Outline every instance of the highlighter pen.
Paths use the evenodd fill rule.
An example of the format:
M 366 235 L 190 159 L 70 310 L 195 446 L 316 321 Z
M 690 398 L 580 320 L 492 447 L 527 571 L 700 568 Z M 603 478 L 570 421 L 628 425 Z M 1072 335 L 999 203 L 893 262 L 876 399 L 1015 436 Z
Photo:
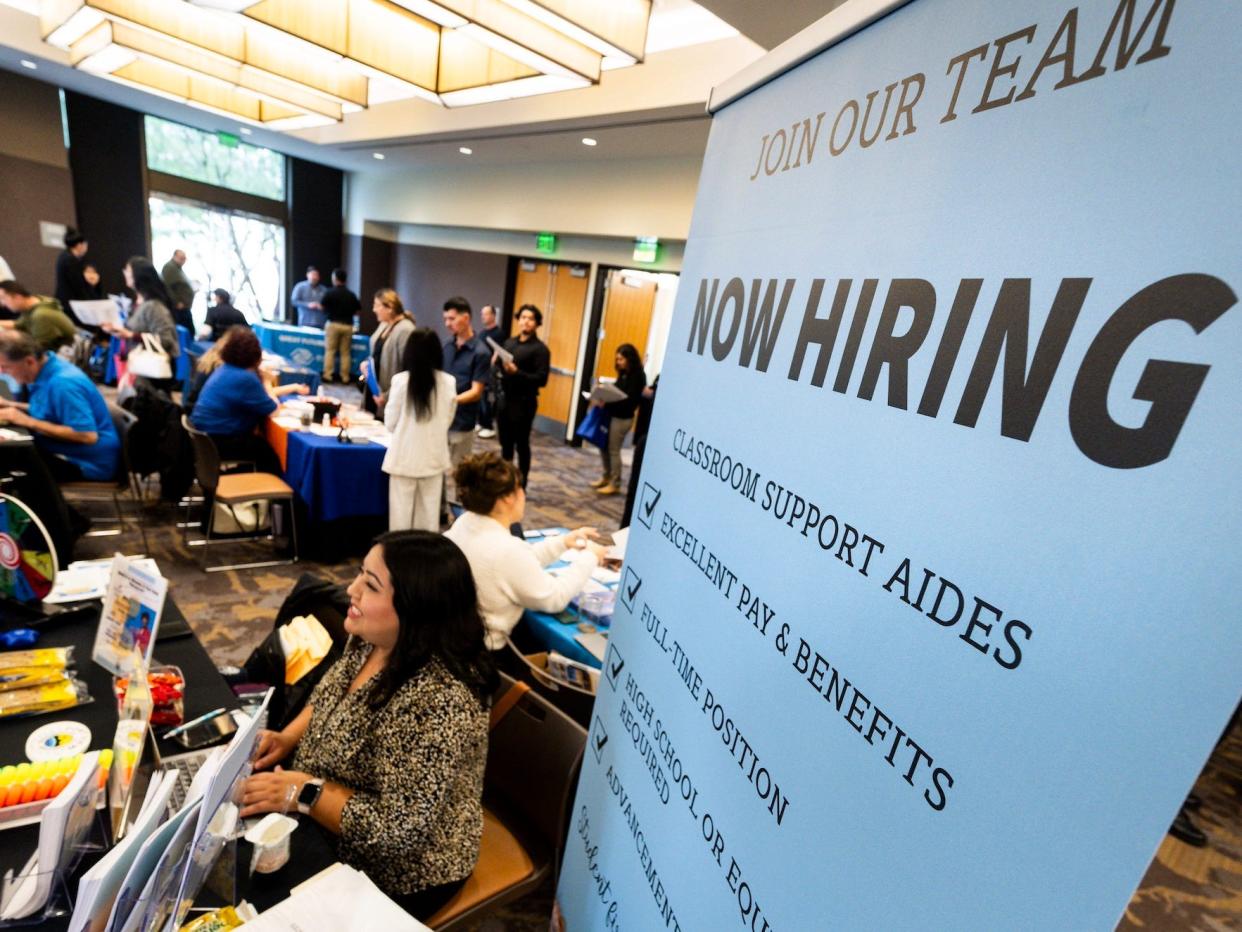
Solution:
M 163 739 L 168 739 L 178 735 L 193 727 L 226 713 L 227 709 L 221 707 L 207 713 L 173 728 L 163 735 Z

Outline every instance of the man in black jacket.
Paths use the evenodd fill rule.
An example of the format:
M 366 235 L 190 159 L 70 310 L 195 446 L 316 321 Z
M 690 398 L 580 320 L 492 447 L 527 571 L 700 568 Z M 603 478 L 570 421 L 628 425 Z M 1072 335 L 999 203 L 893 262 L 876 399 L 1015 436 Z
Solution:
M 355 316 L 362 309 L 357 296 L 345 286 L 347 276 L 345 270 L 338 268 L 332 272 L 332 287 L 325 292 L 320 302 L 326 318 L 325 329 L 325 348 L 323 370 L 323 383 L 331 383 L 334 379 L 334 370 L 338 353 L 340 358 L 340 383 L 349 383 L 352 365 L 351 350 Z
M 249 323 L 241 312 L 231 305 L 231 297 L 228 291 L 222 288 L 217 288 L 212 293 L 214 300 L 213 306 L 208 310 L 204 324 L 212 330 L 210 338 L 213 342 L 219 340 L 227 330 L 234 326 L 249 326 Z
M 502 368 L 501 390 L 498 400 L 497 422 L 503 457 L 511 462 L 516 449 L 523 488 L 526 486 L 531 464 L 530 434 L 537 408 L 538 391 L 548 383 L 550 367 L 550 351 L 535 333 L 542 322 L 542 312 L 533 304 L 523 304 L 518 311 L 518 335 L 506 341 L 503 348 L 512 355 L 512 361 L 494 357 L 493 365 Z

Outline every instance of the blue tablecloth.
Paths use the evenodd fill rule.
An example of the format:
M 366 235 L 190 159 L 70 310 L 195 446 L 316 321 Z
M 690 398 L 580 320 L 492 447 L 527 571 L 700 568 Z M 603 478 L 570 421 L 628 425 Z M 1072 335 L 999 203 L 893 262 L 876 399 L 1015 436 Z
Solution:
M 290 360 L 294 365 L 322 372 L 324 356 L 324 334 L 322 329 L 269 322 L 260 322 L 253 325 L 264 349 Z M 359 363 L 369 355 L 369 339 L 364 334 L 354 334 L 351 348 L 351 375 L 357 377 L 359 370 Z
M 529 610 L 525 610 L 521 622 L 547 651 L 554 650 L 568 658 L 588 665 L 596 669 L 602 669 L 602 663 L 574 639 L 579 632 L 578 627 L 579 620 L 577 610 L 571 606 L 558 616 L 554 616 Z M 560 619 L 565 619 L 567 623 L 563 623 Z
M 286 480 L 306 505 L 312 522 L 320 522 L 358 516 L 386 516 L 388 512 L 388 478 L 381 468 L 386 449 L 371 442 L 343 444 L 331 436 L 321 436 L 306 432 L 290 432 L 287 439 Z

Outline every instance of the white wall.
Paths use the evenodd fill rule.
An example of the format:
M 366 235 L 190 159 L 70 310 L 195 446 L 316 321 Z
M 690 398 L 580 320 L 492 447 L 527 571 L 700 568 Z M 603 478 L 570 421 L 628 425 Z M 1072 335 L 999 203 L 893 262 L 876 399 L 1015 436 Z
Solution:
M 559 236 L 555 254 L 543 255 L 536 252 L 536 232 L 411 224 L 392 224 L 366 221 L 358 232 L 366 236 L 391 242 L 491 253 L 545 260 L 628 267 L 633 266 L 633 238 L 572 235 Z M 661 240 L 659 262 L 643 267 L 651 271 L 679 271 L 682 263 L 685 242 L 680 240 Z
M 351 172 L 347 192 L 346 232 L 360 234 L 366 221 L 513 231 L 551 231 L 562 235 L 575 234 L 632 239 L 637 236 L 657 236 L 662 239 L 683 240 L 687 237 L 701 163 L 701 157 L 590 162 L 430 167 L 397 174 L 385 172 Z

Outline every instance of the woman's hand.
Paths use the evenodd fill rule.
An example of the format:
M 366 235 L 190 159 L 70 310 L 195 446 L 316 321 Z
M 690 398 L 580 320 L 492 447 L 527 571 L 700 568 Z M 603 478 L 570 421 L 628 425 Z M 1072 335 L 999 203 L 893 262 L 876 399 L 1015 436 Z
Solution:
M 253 815 L 275 812 L 284 813 L 296 808 L 297 797 L 305 783 L 311 779 L 311 775 L 303 772 L 282 770 L 278 766 L 274 772 L 252 774 L 246 781 L 243 792 L 241 818 L 247 818 Z
M 255 771 L 265 770 L 285 759 L 291 754 L 296 745 L 297 741 L 284 733 L 270 730 L 262 730 L 254 766 Z
M 506 374 L 512 375 L 518 372 L 518 368 L 514 362 L 510 361 L 505 361 L 503 364 L 503 369 Z
M 306 395 L 310 393 L 310 389 L 308 385 L 303 383 L 295 383 L 292 387 L 292 392 L 299 395 Z
M 566 538 L 566 544 L 568 548 L 573 548 L 584 549 L 592 542 L 592 538 L 596 535 L 597 531 L 596 527 L 581 527 L 570 531 Z

